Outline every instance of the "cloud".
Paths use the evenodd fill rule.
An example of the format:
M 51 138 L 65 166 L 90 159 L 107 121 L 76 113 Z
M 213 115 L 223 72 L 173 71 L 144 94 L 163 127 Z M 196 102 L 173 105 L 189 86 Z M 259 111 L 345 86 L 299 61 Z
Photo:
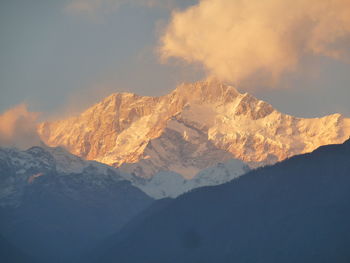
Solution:
M 223 80 L 235 83 L 240 83 L 259 76 L 271 83 L 275 83 L 284 73 L 298 70 L 303 59 L 308 56 L 324 56 L 339 60 L 349 61 L 350 37 L 350 0 L 344 0 L 200 0 L 198 4 L 183 10 L 173 12 L 170 22 L 161 37 L 159 50 L 162 59 L 166 60 L 172 57 L 180 58 L 190 63 L 202 63 L 208 74 Z
M 37 113 L 28 112 L 26 104 L 22 104 L 8 110 L 0 115 L 0 146 L 5 147 L 16 147 L 21 149 L 25 149 L 35 145 L 40 145 L 40 139 L 38 135 L 36 130 L 37 120 L 39 114 Z
M 81 14 L 88 15 L 94 17 L 98 14 L 104 14 L 108 13 L 113 12 L 119 8 L 120 6 L 129 4 L 130 5 L 143 6 L 152 8 L 153 7 L 158 7 L 170 9 L 173 8 L 178 0 L 72 0 L 66 5 L 65 9 L 68 13 L 77 14 Z

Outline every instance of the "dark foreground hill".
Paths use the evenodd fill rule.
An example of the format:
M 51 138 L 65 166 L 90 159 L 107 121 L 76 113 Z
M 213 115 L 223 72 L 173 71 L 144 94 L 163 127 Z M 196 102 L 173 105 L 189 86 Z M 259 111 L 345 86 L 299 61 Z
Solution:
M 350 140 L 341 145 L 331 145 L 319 148 L 312 153 L 297 156 L 273 166 L 258 169 L 229 183 L 219 186 L 202 188 L 169 201 L 150 211 L 125 228 L 117 235 L 104 242 L 95 253 L 95 262 L 104 263 L 158 263 L 177 263 L 236 262 L 269 263 L 273 262 L 294 263 L 330 262 L 345 263 L 350 262 Z
M 12 244 L 2 236 L 0 234 L 0 262 L 5 263 L 34 263 L 30 257 L 24 253 L 19 249 Z

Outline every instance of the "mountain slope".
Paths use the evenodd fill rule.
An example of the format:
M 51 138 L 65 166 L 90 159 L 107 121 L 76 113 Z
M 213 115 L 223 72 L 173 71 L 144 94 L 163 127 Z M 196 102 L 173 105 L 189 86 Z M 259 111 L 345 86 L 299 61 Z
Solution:
M 229 160 L 224 163 L 219 163 L 201 171 L 192 178 L 188 179 L 184 178 L 181 174 L 173 172 L 160 172 L 150 178 L 144 178 L 134 175 L 124 175 L 124 177 L 131 181 L 133 185 L 137 187 L 153 198 L 158 199 L 169 197 L 174 198 L 184 193 L 200 187 L 218 185 L 228 182 L 246 173 L 250 170 L 249 167 L 239 160 Z
M 182 174 L 186 178 L 193 177 L 199 171 L 216 164 L 233 158 L 243 161 L 254 167 L 261 165 L 274 163 L 294 155 L 311 151 L 322 145 L 345 142 L 350 133 L 350 120 L 339 114 L 330 115 L 322 118 L 306 119 L 298 118 L 280 113 L 267 103 L 257 99 L 247 93 L 241 94 L 233 87 L 212 80 L 180 85 L 170 94 L 160 97 L 144 97 L 128 93 L 120 93 L 114 94 L 85 111 L 81 115 L 64 120 L 42 123 L 38 128 L 41 137 L 48 145 L 55 146 L 62 145 L 71 152 L 84 158 L 95 160 L 120 168 L 135 175 L 148 178 L 162 171 L 169 171 Z
M 151 204 L 152 199 L 124 179 L 116 169 L 93 161 L 85 161 L 61 148 L 44 147 L 33 147 L 25 151 L 9 148 L 0 148 L 0 233 L 12 243 L 39 262 L 76 262 L 78 256 L 83 249 L 117 231 L 133 217 Z
M 343 144 L 324 146 L 309 154 L 297 156 L 273 166 L 258 169 L 227 184 L 197 189 L 174 200 L 159 204 L 158 208 L 154 208 L 140 220 L 136 220 L 115 237 L 109 239 L 98 252 L 96 262 L 104 263 L 161 262 L 267 262 L 283 262 L 287 263 L 302 262 L 330 262 L 345 263 L 350 261 L 350 251 L 348 247 L 350 241 L 350 140 Z

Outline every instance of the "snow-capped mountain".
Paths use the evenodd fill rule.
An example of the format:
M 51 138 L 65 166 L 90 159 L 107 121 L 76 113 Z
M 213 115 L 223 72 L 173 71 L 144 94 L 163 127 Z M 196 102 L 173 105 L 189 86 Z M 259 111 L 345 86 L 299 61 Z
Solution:
M 53 148 L 42 146 L 23 151 L 13 148 L 0 148 L 0 234 L 21 250 L 35 258 L 37 262 L 71 262 L 66 259 L 76 257 L 88 246 L 92 245 L 99 240 L 118 230 L 130 220 L 153 202 L 151 198 L 125 179 L 117 169 L 92 161 L 86 161 L 72 154 L 61 148 Z M 58 248 L 65 248 L 60 251 L 57 257 Z
M 319 118 L 308 119 L 298 118 L 278 112 L 269 104 L 254 97 L 247 93 L 241 94 L 233 87 L 211 80 L 189 84 L 182 84 L 169 94 L 161 97 L 148 97 L 127 93 L 113 94 L 84 112 L 80 115 L 63 120 L 43 123 L 37 128 L 41 137 L 49 146 L 63 145 L 71 152 L 84 158 L 98 161 L 117 167 L 124 171 L 147 178 L 163 171 L 179 173 L 189 180 L 201 170 L 230 159 L 238 159 L 254 167 L 266 164 L 271 164 L 297 154 L 309 152 L 322 145 L 333 143 L 342 143 L 350 136 L 350 120 L 339 114 L 335 114 Z
M 160 172 L 150 178 L 144 178 L 134 175 L 125 175 L 133 184 L 150 196 L 156 199 L 170 197 L 174 198 L 182 194 L 203 186 L 212 186 L 222 184 L 232 180 L 244 174 L 250 170 L 246 164 L 238 160 L 233 159 L 227 161 L 224 163 L 219 163 L 211 167 L 205 169 L 201 171 L 192 178 L 190 179 L 186 179 L 180 174 L 173 172 Z
M 25 151 L 21 151 L 14 148 L 0 148 L 0 206 L 13 205 L 18 206 L 21 201 L 26 189 L 36 181 L 43 179 L 53 184 L 66 182 L 66 189 L 61 189 L 66 194 L 72 197 L 82 197 L 80 191 L 86 187 L 92 190 L 99 190 L 110 187 L 112 184 L 127 183 L 127 181 L 113 168 L 103 164 L 93 161 L 86 161 L 78 157 L 71 154 L 61 147 L 52 148 L 43 146 L 45 147 L 33 147 Z M 76 189 L 67 182 L 80 184 Z

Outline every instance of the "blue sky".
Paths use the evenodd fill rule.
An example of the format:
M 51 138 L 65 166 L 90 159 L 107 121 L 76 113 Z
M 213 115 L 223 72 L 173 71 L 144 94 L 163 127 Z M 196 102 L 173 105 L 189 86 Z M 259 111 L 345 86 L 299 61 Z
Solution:
M 68 1 L 49 1 L 37 0 L 27 1 L 12 0 L 0 2 L 0 32 L 1 36 L 0 49 L 0 112 L 21 103 L 27 103 L 30 110 L 43 112 L 43 117 L 76 113 L 113 92 L 124 91 L 134 92 L 143 95 L 163 95 L 175 88 L 179 82 L 200 80 L 206 76 L 199 66 L 189 65 L 180 61 L 171 61 L 167 63 L 160 63 L 155 51 L 163 28 L 170 19 L 172 9 L 162 6 L 151 6 L 132 4 L 125 4 L 114 10 L 97 10 L 93 15 L 67 11 Z M 350 97 L 350 69 L 349 64 L 324 58 L 318 58 L 307 65 L 310 74 L 291 74 L 279 83 L 281 89 L 266 89 L 258 86 L 249 92 L 267 101 L 281 111 L 302 117 L 319 116 L 336 112 L 342 113 L 350 117 L 350 105 L 348 101 Z M 178 8 L 185 8 L 197 1 L 173 0 L 172 4 Z

